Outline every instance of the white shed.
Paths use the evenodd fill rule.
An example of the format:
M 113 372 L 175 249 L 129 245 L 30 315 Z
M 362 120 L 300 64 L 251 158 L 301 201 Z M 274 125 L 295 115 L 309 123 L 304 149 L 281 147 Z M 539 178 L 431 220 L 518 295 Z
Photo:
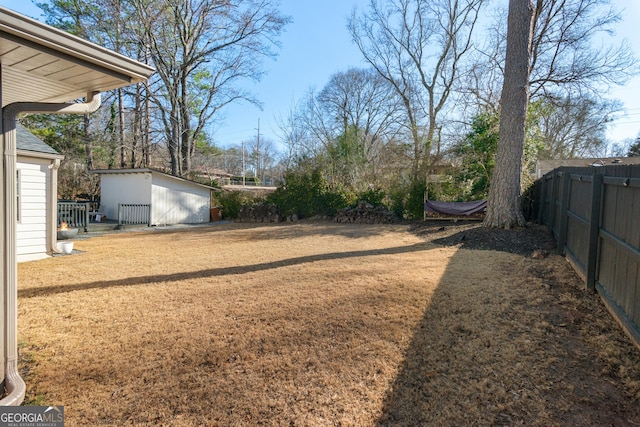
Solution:
M 205 223 L 210 221 L 211 194 L 216 188 L 208 186 L 151 169 L 123 169 L 97 170 L 92 172 L 100 175 L 101 194 L 100 199 L 100 211 L 110 220 L 118 220 L 118 210 L 120 204 L 141 205 L 150 205 L 150 225 L 185 224 Z
M 16 127 L 17 136 L 16 147 L 17 158 L 16 162 L 17 172 L 17 199 L 16 254 L 18 262 L 30 261 L 45 258 L 51 254 L 55 240 L 56 221 L 57 183 L 57 171 L 63 156 L 32 134 L 18 123 Z

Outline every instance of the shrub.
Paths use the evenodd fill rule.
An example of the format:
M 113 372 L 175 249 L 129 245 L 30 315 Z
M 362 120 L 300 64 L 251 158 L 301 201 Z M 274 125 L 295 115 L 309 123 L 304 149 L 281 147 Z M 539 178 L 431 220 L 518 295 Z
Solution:
M 365 191 L 358 194 L 356 202 L 357 203 L 360 201 L 364 201 L 374 206 L 381 206 L 385 204 L 383 202 L 386 197 L 386 193 L 380 189 L 372 189 Z
M 285 184 L 277 188 L 275 192 L 271 194 L 267 197 L 267 201 L 274 204 L 278 207 L 279 214 L 285 216 L 296 215 L 300 218 L 308 218 L 318 214 L 331 216 L 336 214 L 337 210 L 348 206 L 348 197 L 342 192 L 331 191 L 318 169 L 310 172 L 302 171 L 293 171 L 285 174 Z
M 426 185 L 424 181 L 416 181 L 416 182 L 404 184 L 396 188 L 388 195 L 388 209 L 394 213 L 398 218 L 409 219 L 422 219 L 424 212 L 424 194 L 426 189 Z
M 219 194 L 216 198 L 222 207 L 223 219 L 236 219 L 241 206 L 254 204 L 260 202 L 263 198 L 248 192 L 236 191 L 226 192 L 226 191 Z
M 411 184 L 409 190 L 405 204 L 405 211 L 407 219 L 422 219 L 424 214 L 424 194 L 426 189 L 426 185 L 424 181 L 418 181 Z
M 335 191 L 325 191 L 320 197 L 317 204 L 319 209 L 315 214 L 320 214 L 328 216 L 335 216 L 338 210 L 348 207 L 351 203 L 350 204 L 349 196 L 345 192 Z
M 404 218 L 404 206 L 406 191 L 402 188 L 393 191 L 389 196 L 389 209 L 399 218 Z

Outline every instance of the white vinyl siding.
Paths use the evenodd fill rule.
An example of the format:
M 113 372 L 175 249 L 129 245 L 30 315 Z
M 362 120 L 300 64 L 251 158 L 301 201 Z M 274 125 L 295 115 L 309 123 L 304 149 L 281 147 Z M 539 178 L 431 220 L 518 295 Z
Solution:
M 17 164 L 19 180 L 20 204 L 19 208 L 20 220 L 17 226 L 17 258 L 19 262 L 44 258 L 48 256 L 47 251 L 47 197 L 49 185 L 49 161 L 32 158 L 27 159 L 20 159 Z
M 106 171 L 101 174 L 101 197 L 100 202 L 108 219 L 117 220 L 118 204 L 151 204 L 151 225 L 192 224 L 210 222 L 210 188 L 193 182 L 153 171 L 147 171 L 141 172 L 116 172 Z
M 100 203 L 104 209 L 104 213 L 109 220 L 118 220 L 118 204 L 124 203 L 131 204 L 151 204 L 151 190 L 152 180 L 151 173 L 141 173 L 139 174 L 105 174 L 101 175 L 101 192 Z
M 160 175 L 154 175 L 153 179 L 152 196 L 152 224 L 156 225 L 173 224 L 191 224 L 209 222 L 210 190 L 185 181 L 176 180 Z

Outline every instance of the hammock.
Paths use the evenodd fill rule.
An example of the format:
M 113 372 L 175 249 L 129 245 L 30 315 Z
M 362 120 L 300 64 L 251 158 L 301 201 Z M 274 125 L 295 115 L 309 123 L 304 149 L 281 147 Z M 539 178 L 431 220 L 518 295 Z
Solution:
M 427 200 L 424 205 L 425 212 L 429 212 L 441 214 L 465 216 L 482 213 L 486 210 L 487 205 L 487 201 L 485 200 L 466 202 L 442 202 Z

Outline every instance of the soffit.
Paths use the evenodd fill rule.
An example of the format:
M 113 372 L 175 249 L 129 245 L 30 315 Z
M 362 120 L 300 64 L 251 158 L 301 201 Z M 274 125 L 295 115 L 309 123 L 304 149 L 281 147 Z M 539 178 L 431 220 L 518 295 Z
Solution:
M 31 19 L 4 8 L 0 8 L 0 59 L 2 78 L 2 106 L 15 102 L 65 102 L 80 98 L 91 92 L 102 92 L 140 82 L 148 78 L 153 71 L 151 67 L 133 60 Z

